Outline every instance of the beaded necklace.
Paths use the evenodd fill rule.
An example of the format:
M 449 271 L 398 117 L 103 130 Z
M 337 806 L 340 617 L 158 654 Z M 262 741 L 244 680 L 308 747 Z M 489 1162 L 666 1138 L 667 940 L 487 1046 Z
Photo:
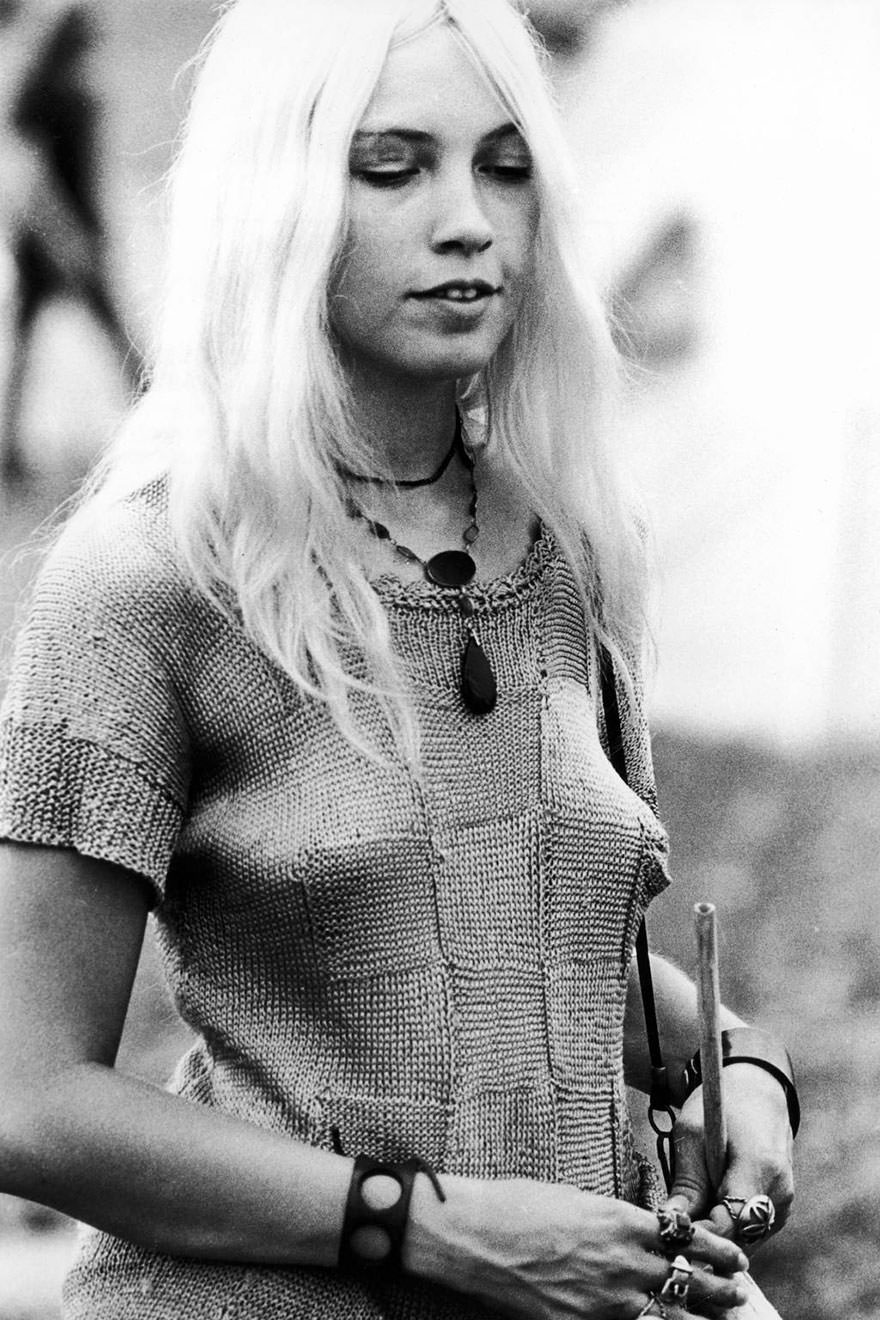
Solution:
M 456 590 L 463 625 L 464 641 L 460 667 L 460 686 L 462 698 L 469 710 L 478 715 L 488 714 L 494 709 L 497 698 L 497 683 L 489 661 L 474 631 L 472 621 L 476 613 L 476 606 L 466 589 L 476 576 L 476 565 L 470 553 L 480 534 L 477 518 L 478 496 L 475 473 L 475 459 L 464 442 L 460 415 L 457 411 L 455 436 L 449 453 L 439 469 L 432 477 L 415 482 L 400 482 L 394 484 L 426 486 L 439 479 L 446 470 L 454 453 L 458 453 L 470 477 L 471 494 L 468 509 L 468 522 L 462 533 L 463 549 L 442 550 L 425 560 L 409 547 L 395 539 L 386 525 L 368 516 L 353 498 L 348 498 L 347 509 L 349 516 L 357 518 L 377 540 L 387 542 L 404 561 L 419 564 L 429 582 L 443 589 Z M 355 477 L 354 479 L 378 483 L 381 479 Z

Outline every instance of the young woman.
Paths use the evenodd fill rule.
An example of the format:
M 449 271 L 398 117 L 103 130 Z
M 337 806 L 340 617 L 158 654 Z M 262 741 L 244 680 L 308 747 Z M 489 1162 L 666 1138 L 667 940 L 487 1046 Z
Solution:
M 88 498 L 51 553 L 19 644 L 3 719 L 0 1177 L 6 1191 L 44 1201 L 93 1226 L 66 1288 L 65 1316 L 103 1320 L 520 1316 L 620 1320 L 666 1312 L 670 1295 L 709 1315 L 739 1300 L 737 1230 L 754 1230 L 752 1197 L 771 1196 L 781 1223 L 791 1196 L 788 1079 L 765 1058 L 725 1069 L 730 1159 L 722 1188 L 707 1186 L 696 1090 L 681 1110 L 676 1194 L 658 1218 L 659 1191 L 632 1143 L 623 1084 L 649 1081 L 636 992 L 627 992 L 640 912 L 667 881 L 639 688 L 640 538 L 614 482 L 606 448 L 614 355 L 585 271 L 574 187 L 531 30 L 505 0 L 236 0 L 208 43 L 174 180 L 168 297 L 151 387 Z M 147 916 L 151 909 L 175 1002 L 197 1036 L 167 1092 L 120 1074 L 113 1065 Z M 657 998 L 674 1085 L 696 1042 L 694 995 L 687 980 L 655 958 Z M 600 647 L 613 657 L 629 786 L 611 768 L 598 688 Z

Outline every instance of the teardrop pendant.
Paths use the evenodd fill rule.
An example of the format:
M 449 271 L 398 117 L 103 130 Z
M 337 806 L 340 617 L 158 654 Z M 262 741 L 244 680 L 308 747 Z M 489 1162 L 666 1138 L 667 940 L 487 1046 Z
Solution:
M 481 715 L 490 713 L 495 708 L 497 697 L 497 686 L 494 674 L 485 653 L 473 633 L 468 630 L 468 639 L 462 656 L 461 669 L 461 690 L 464 703 L 474 714 Z

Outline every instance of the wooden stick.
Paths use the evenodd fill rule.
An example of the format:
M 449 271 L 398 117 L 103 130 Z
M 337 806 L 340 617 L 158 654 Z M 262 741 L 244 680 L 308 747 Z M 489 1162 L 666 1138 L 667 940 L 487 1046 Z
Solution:
M 721 1089 L 722 1062 L 716 912 L 714 904 L 705 902 L 695 905 L 694 914 L 698 953 L 698 986 L 701 1033 L 700 1045 L 703 1086 L 704 1123 L 707 1166 L 715 1193 L 719 1190 L 725 1169 L 727 1136 Z M 782 1320 L 778 1313 L 754 1282 L 749 1274 L 739 1276 L 747 1292 L 747 1303 L 724 1313 L 720 1320 Z
M 695 904 L 694 912 L 698 954 L 698 975 L 697 980 L 701 1032 L 700 1049 L 703 1089 L 703 1099 L 706 1163 L 714 1192 L 720 1188 L 726 1164 L 727 1135 L 721 1087 L 722 1064 L 719 983 L 716 926 L 716 910 L 713 904 L 706 902 Z

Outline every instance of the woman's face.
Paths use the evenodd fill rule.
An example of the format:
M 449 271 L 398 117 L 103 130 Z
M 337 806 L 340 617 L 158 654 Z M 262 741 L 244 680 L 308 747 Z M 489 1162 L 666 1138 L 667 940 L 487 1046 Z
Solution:
M 532 277 L 539 208 L 528 149 L 504 108 L 445 26 L 437 26 L 391 53 L 350 150 L 349 225 L 346 243 L 331 291 L 331 321 L 349 359 L 358 367 L 404 379 L 449 380 L 478 371 L 488 362 L 511 328 Z

